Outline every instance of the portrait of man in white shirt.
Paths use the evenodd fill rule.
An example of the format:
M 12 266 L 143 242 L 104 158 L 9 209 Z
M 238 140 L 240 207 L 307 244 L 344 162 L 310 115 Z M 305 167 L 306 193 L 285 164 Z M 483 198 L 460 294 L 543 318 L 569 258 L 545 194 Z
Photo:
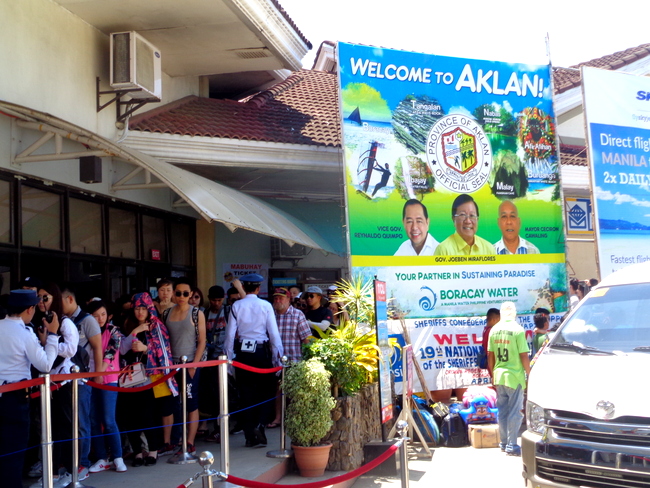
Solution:
M 416 199 L 411 199 L 404 203 L 402 221 L 405 232 L 409 239 L 400 245 L 394 256 L 432 256 L 439 243 L 429 233 L 429 218 L 426 206 Z

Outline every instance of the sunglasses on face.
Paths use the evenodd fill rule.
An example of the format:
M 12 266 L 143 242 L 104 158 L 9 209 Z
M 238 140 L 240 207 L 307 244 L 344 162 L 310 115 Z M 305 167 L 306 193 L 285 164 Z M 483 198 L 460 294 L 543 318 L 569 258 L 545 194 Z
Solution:
M 52 297 L 51 295 L 43 295 L 39 297 L 41 298 L 43 303 L 47 303 Z
M 307 294 L 307 298 L 311 298 L 310 299 L 317 297 L 320 297 L 320 295 L 312 294 Z
M 175 294 L 176 297 L 181 297 L 181 296 L 185 297 L 189 297 L 191 293 L 187 291 L 182 292 L 180 291 L 176 291 Z

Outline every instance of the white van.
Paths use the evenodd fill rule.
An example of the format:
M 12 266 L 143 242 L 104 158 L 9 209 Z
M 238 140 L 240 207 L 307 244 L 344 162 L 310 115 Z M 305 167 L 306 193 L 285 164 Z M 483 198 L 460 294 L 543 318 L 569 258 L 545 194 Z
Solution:
M 650 262 L 625 268 L 609 276 L 593 289 L 570 314 L 538 356 L 529 377 L 526 410 L 526 431 L 522 436 L 523 475 L 529 488 L 591 487 L 600 488 L 623 487 L 650 487 Z

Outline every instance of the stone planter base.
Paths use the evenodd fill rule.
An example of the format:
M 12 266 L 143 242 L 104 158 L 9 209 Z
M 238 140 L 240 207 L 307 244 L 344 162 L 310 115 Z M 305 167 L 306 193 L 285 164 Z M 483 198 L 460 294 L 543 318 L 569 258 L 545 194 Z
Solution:
M 361 466 L 364 460 L 363 448 L 365 444 L 371 440 L 381 439 L 381 425 L 379 415 L 378 385 L 375 383 L 362 388 L 356 395 L 338 398 L 336 406 L 332 412 L 332 418 L 335 424 L 323 441 L 330 441 L 333 445 L 329 458 L 327 469 L 335 471 L 348 471 L 353 470 Z

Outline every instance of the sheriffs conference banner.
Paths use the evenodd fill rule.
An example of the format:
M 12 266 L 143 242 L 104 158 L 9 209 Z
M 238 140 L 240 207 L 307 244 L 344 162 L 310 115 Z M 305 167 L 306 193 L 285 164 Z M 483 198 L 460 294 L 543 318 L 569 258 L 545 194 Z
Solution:
M 650 200 L 648 192 L 650 187 L 650 83 L 647 77 L 590 68 L 583 68 L 582 76 L 589 145 L 597 238 L 601 279 L 624 266 L 650 260 Z
M 405 318 L 410 328 L 420 319 L 469 320 L 482 331 L 486 311 L 508 299 L 515 302 L 520 313 L 530 314 L 540 306 L 557 313 L 567 310 L 565 258 L 554 119 L 548 66 L 528 65 L 446 57 L 339 43 L 339 68 L 349 236 L 353 272 L 372 280 L 374 276 L 386 282 L 390 311 Z M 438 347 L 431 333 L 420 343 L 425 347 Z M 458 365 L 461 371 L 472 365 L 472 361 Z

